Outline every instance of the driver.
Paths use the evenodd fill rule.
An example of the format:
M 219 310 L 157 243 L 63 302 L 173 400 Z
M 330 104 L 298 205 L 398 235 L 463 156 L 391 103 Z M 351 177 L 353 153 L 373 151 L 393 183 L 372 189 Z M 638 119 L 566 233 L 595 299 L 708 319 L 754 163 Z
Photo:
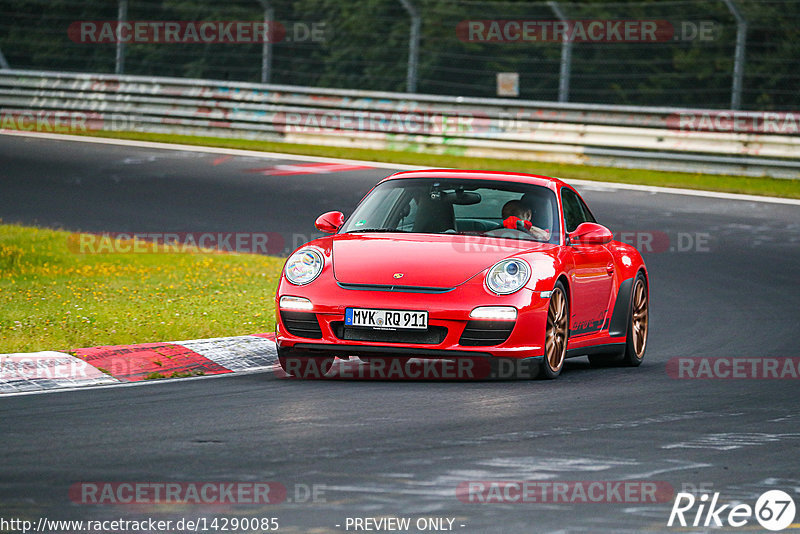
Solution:
M 510 200 L 503 206 L 502 210 L 503 228 L 514 229 L 531 234 L 536 239 L 542 241 L 548 241 L 550 237 L 550 232 L 533 225 L 530 220 L 532 216 L 532 212 L 531 208 L 520 200 Z

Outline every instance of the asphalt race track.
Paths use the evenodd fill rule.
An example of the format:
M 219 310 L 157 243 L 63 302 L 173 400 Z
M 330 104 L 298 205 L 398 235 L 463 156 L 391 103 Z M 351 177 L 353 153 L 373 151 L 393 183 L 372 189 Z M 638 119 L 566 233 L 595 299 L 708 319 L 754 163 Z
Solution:
M 653 237 L 659 251 L 644 253 L 651 279 L 651 333 L 645 362 L 639 369 L 591 369 L 585 358 L 572 359 L 556 381 L 458 382 L 294 381 L 266 374 L 0 398 L 0 515 L 58 519 L 173 518 L 239 514 L 251 517 L 279 517 L 282 532 L 344 532 L 346 517 L 448 517 L 457 532 L 666 532 L 672 499 L 650 504 L 590 503 L 463 503 L 455 495 L 461 482 L 501 480 L 592 481 L 645 480 L 669 483 L 675 490 L 699 488 L 720 493 L 719 501 L 751 504 L 767 489 L 781 489 L 800 499 L 798 380 L 675 380 L 666 371 L 670 358 L 690 356 L 749 357 L 797 357 L 800 244 L 800 206 L 610 189 L 600 186 L 579 188 L 600 222 L 615 231 Z M 349 213 L 364 193 L 390 170 L 379 168 L 311 174 L 266 174 L 247 170 L 308 162 L 240 157 L 226 158 L 211 154 L 0 136 L 0 217 L 4 221 L 88 231 L 211 231 L 278 232 L 290 239 L 315 235 L 314 218 L 334 208 Z M 68 497 L 69 486 L 80 481 L 278 481 L 288 488 L 290 503 L 241 508 L 73 504 Z M 314 502 L 294 502 L 313 485 L 325 490 Z

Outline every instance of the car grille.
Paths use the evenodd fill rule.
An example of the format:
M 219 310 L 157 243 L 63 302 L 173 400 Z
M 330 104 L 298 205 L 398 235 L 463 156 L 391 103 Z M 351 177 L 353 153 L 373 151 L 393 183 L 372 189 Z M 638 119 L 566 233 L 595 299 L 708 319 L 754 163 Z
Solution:
M 351 290 L 373 291 L 394 292 L 419 293 L 430 293 L 432 294 L 443 293 L 451 292 L 454 288 L 433 287 L 419 286 L 386 285 L 374 284 L 358 284 L 337 282 L 338 286 L 344 289 Z
M 295 336 L 313 339 L 318 339 L 322 338 L 322 333 L 316 315 L 313 313 L 288 311 L 281 311 L 280 313 L 282 322 L 285 327 L 291 334 Z
M 463 346 L 489 346 L 501 344 L 507 340 L 514 328 L 515 322 L 511 321 L 499 321 L 469 320 L 458 343 Z
M 437 326 L 429 326 L 427 330 L 386 330 L 346 327 L 343 322 L 332 322 L 331 326 L 334 333 L 339 339 L 353 341 L 362 341 L 392 343 L 427 344 L 439 344 L 443 342 L 448 332 L 448 328 Z

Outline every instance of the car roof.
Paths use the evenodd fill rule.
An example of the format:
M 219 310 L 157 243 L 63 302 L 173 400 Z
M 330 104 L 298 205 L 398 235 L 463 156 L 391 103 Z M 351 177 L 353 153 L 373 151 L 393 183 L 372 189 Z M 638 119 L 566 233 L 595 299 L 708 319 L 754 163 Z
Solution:
M 543 186 L 555 191 L 561 186 L 569 186 L 560 179 L 541 175 L 536 175 L 524 173 L 497 171 L 446 169 L 427 169 L 425 170 L 401 171 L 384 178 L 381 182 L 397 179 L 466 179 L 487 180 L 506 181 Z

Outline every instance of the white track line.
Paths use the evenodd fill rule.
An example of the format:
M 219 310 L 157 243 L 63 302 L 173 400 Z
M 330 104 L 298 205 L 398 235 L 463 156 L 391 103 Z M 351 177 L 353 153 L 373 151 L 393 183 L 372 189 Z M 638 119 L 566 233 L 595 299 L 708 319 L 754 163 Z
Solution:
M 0 396 L 0 401 L 6 398 L 21 396 L 47 394 L 59 393 L 77 391 L 92 391 L 101 389 L 122 388 L 132 387 L 149 386 L 160 384 L 166 384 L 178 382 L 185 383 L 189 381 L 205 380 L 256 374 L 273 373 L 278 368 L 278 364 L 266 367 L 249 369 L 245 371 L 241 371 L 226 373 L 222 373 L 211 375 L 196 376 L 188 378 L 170 378 L 138 381 L 134 382 L 122 382 L 111 384 L 58 388 L 20 392 L 4 393 Z
M 2 130 L 0 135 L 41 138 L 46 139 L 144 148 L 207 153 L 273 159 L 294 160 L 314 162 L 325 162 L 361 165 L 394 170 L 415 170 L 426 169 L 431 167 L 347 159 L 254 151 L 248 150 L 154 142 L 80 136 L 34 132 L 22 132 Z M 729 193 L 677 188 L 573 179 L 566 179 L 570 184 L 587 187 L 600 187 L 618 190 L 626 190 L 731 200 L 800 206 L 800 199 Z
M 677 188 L 631 184 L 621 184 L 610 182 L 605 182 L 575 179 L 565 179 L 569 184 L 589 188 L 606 188 L 657 193 L 700 197 L 741 201 L 782 204 L 800 206 L 800 199 L 741 194 Z
M 69 141 L 144 148 L 197 152 L 215 154 L 251 157 L 266 159 L 298 160 L 300 161 L 342 163 L 358 165 L 367 165 L 372 167 L 392 169 L 413 170 L 425 169 L 426 167 L 378 162 L 291 154 L 287 153 L 277 153 L 249 150 L 168 143 L 82 136 L 34 132 L 21 132 L 6 130 L 0 130 L 0 134 L 5 135 L 40 138 L 63 141 Z

